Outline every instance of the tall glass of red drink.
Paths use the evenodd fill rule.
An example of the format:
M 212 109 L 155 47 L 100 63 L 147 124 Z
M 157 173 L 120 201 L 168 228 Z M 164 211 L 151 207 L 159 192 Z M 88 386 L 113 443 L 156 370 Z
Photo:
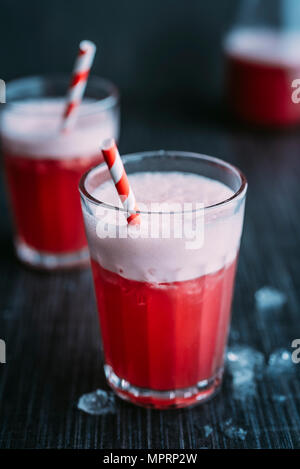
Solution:
M 141 224 L 133 226 L 127 224 L 124 210 L 118 203 L 118 197 L 105 163 L 88 171 L 82 178 L 80 184 L 81 200 L 90 252 L 105 360 L 105 373 L 109 384 L 120 397 L 140 405 L 158 408 L 183 407 L 204 401 L 213 395 L 220 385 L 223 372 L 225 350 L 230 320 L 231 304 L 236 266 L 242 229 L 244 208 L 247 185 L 245 178 L 238 169 L 218 159 L 191 153 L 159 151 L 124 156 L 123 162 L 139 207 Z
M 18 257 L 26 263 L 39 268 L 52 269 L 85 266 L 89 261 L 88 251 L 78 192 L 78 183 L 83 173 L 102 160 L 100 149 L 102 139 L 112 136 L 117 139 L 119 131 L 119 105 L 118 92 L 115 86 L 106 80 L 91 76 L 86 87 L 85 97 L 81 103 L 76 124 L 67 132 L 62 132 L 62 121 L 65 104 L 65 97 L 69 82 L 69 77 L 30 77 L 13 81 L 7 85 L 7 103 L 1 116 L 0 130 L 4 160 L 5 173 L 15 228 L 15 244 Z

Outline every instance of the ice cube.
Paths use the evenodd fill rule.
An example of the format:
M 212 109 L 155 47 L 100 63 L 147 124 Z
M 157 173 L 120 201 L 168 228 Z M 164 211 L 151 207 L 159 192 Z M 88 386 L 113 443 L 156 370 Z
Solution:
M 246 367 L 252 369 L 256 368 L 257 369 L 263 367 L 265 362 L 263 354 L 255 349 L 249 346 L 243 345 L 234 345 L 228 349 L 227 356 L 228 365 L 232 368 L 237 368 Z
M 287 396 L 281 395 L 274 395 L 273 394 L 272 399 L 274 402 L 283 403 L 285 402 L 287 398 L 285 397 Z
M 267 372 L 270 376 L 271 375 L 275 377 L 285 374 L 290 374 L 294 373 L 295 369 L 295 365 L 292 361 L 291 353 L 288 349 L 281 348 L 274 351 L 270 356 L 268 361 Z
M 234 426 L 230 426 L 224 430 L 225 435 L 229 438 L 234 439 L 238 439 L 243 441 L 245 440 L 247 435 L 247 431 L 240 427 Z
M 240 332 L 237 330 L 231 327 L 230 332 L 230 341 L 233 342 L 237 342 L 240 338 Z
M 256 394 L 256 380 L 261 377 L 265 366 L 265 360 L 262 353 L 248 346 L 237 345 L 228 349 L 227 356 L 227 364 L 228 370 L 232 377 L 233 393 L 234 398 L 241 400 L 245 399 Z
M 286 302 L 286 295 L 282 292 L 270 286 L 265 286 L 260 289 L 255 293 L 255 297 L 256 309 L 259 311 L 276 310 L 280 310 Z
M 225 435 L 226 436 L 231 439 L 238 439 L 242 441 L 244 441 L 246 438 L 248 432 L 244 429 L 243 428 L 233 424 L 231 418 L 226 421 L 225 422 L 221 427 L 222 430 Z
M 77 405 L 78 409 L 89 414 L 94 415 L 104 415 L 108 413 L 116 413 L 115 402 L 115 395 L 111 392 L 107 392 L 98 388 L 96 391 L 82 395 L 79 400 Z
M 263 354 L 255 349 L 251 347 L 242 345 L 234 345 L 228 349 L 227 354 L 227 365 L 231 374 L 240 374 L 244 372 L 246 377 L 248 375 L 249 379 L 252 379 L 253 374 L 255 371 L 256 376 L 262 373 L 265 364 L 265 360 Z

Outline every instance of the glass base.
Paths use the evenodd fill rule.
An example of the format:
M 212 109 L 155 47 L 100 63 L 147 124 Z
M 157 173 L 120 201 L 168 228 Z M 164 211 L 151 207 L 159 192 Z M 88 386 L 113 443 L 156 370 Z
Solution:
M 187 388 L 183 388 L 174 390 L 162 391 L 152 390 L 144 388 L 140 388 L 132 385 L 127 381 L 118 377 L 114 372 L 111 366 L 105 364 L 104 368 L 105 374 L 108 382 L 111 387 L 120 398 L 143 407 L 159 409 L 172 409 L 193 406 L 205 402 L 213 397 L 219 389 L 222 381 L 223 372 L 223 368 L 219 370 L 217 374 L 208 380 L 204 380 L 199 382 L 194 386 Z
M 77 268 L 83 268 L 89 266 L 90 259 L 88 249 L 87 247 L 73 253 L 61 254 L 54 254 L 35 250 L 22 241 L 17 239 L 15 243 L 16 254 L 20 261 L 34 268 L 48 270 L 55 270 Z

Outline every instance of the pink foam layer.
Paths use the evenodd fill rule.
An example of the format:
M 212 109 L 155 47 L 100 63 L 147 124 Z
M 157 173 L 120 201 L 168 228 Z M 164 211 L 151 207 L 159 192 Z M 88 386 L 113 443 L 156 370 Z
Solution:
M 62 117 L 65 103 L 63 99 L 49 98 L 19 102 L 7 107 L 2 116 L 0 129 L 3 147 L 11 154 L 41 158 L 62 158 L 86 156 L 92 156 L 98 153 L 103 140 L 110 137 L 118 138 L 118 132 L 119 124 L 117 111 L 113 109 L 101 109 L 96 107 L 96 103 L 90 100 L 86 100 L 81 104 L 76 124 L 69 133 L 61 133 Z
M 300 66 L 300 57 L 299 53 L 300 47 L 300 32 L 277 31 L 272 29 L 262 28 L 237 28 L 228 34 L 224 43 L 224 48 L 227 53 L 233 56 L 249 60 L 284 66 Z

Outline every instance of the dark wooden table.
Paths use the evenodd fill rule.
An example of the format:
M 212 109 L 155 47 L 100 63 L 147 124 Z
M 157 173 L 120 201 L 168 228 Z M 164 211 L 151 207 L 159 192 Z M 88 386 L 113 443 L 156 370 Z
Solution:
M 280 376 L 275 379 L 265 375 L 257 382 L 257 393 L 243 400 L 237 399 L 233 393 L 231 376 L 227 372 L 222 389 L 215 399 L 194 409 L 162 412 L 142 409 L 117 400 L 116 413 L 98 417 L 88 416 L 75 407 L 80 396 L 97 388 L 107 389 L 103 373 L 96 308 L 90 271 L 49 274 L 32 271 L 19 264 L 14 257 L 8 215 L 3 192 L 1 196 L 0 337 L 7 343 L 7 363 L 0 365 L 0 448 L 7 448 L 288 448 L 300 448 L 300 364 L 292 376 Z M 300 338 L 300 263 L 299 250 L 300 228 L 300 129 L 286 132 L 264 133 L 230 127 L 220 123 L 208 123 L 184 112 L 129 110 L 125 106 L 120 150 L 124 153 L 149 149 L 177 149 L 196 151 L 221 157 L 239 166 L 249 178 L 249 189 L 245 224 L 233 308 L 233 319 L 230 343 L 248 345 L 263 353 L 266 360 L 273 351 L 281 347 L 291 350 L 290 346 L 293 339 Z M 255 291 L 265 285 L 273 286 L 286 294 L 287 302 L 282 310 L 266 314 L 256 312 L 254 300 Z M 223 430 L 229 418 L 233 427 L 244 429 L 242 436 Z M 206 436 L 205 425 L 212 428 L 210 435 Z M 280 395 L 283 399 L 274 399 L 275 392 Z

